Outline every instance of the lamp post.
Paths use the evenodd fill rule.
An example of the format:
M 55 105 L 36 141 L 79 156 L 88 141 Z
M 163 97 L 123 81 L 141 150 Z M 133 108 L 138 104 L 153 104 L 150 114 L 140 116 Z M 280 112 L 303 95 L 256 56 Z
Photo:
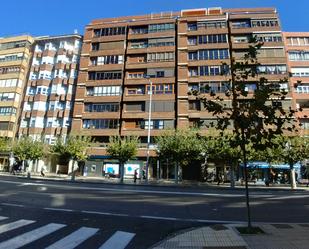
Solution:
M 150 86 L 148 94 L 149 94 L 149 102 L 148 119 L 148 128 L 147 145 L 147 151 L 146 168 L 145 177 L 146 177 L 145 181 L 148 182 L 148 178 L 149 164 L 150 144 L 150 140 L 151 128 L 151 120 L 152 102 L 152 81 L 150 80 L 150 76 L 146 76 L 146 77 L 148 80 Z

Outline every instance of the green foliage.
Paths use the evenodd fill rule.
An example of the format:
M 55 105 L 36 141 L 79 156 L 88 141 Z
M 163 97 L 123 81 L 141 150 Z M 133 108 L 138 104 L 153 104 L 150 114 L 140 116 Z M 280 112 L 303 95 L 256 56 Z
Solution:
M 137 155 L 137 147 L 139 142 L 138 137 L 130 136 L 129 136 L 122 138 L 119 136 L 112 136 L 114 137 L 110 137 L 110 141 L 107 145 L 107 153 L 113 157 L 119 160 L 120 164 L 123 164 Z
M 304 160 L 308 158 L 309 152 L 309 139 L 305 137 L 293 136 L 278 136 L 275 140 L 276 145 L 275 154 L 274 152 L 276 162 L 283 162 L 289 164 L 292 169 L 293 165 Z
M 0 152 L 6 152 L 10 151 L 10 140 L 8 138 L 0 137 Z
M 202 95 L 198 96 L 202 101 L 207 111 L 213 114 L 217 121 L 212 126 L 222 131 L 222 132 L 230 128 L 234 137 L 234 142 L 243 147 L 249 144 L 256 150 L 264 150 L 268 147 L 272 146 L 271 140 L 279 134 L 283 134 L 284 129 L 290 131 L 295 130 L 293 115 L 295 111 L 291 109 L 286 110 L 278 103 L 284 101 L 287 92 L 280 90 L 280 83 L 288 81 L 285 79 L 278 82 L 269 82 L 263 77 L 259 77 L 258 66 L 260 66 L 257 58 L 258 52 L 262 45 L 253 39 L 250 45 L 247 53 L 242 60 L 238 60 L 232 59 L 231 68 L 230 72 L 231 76 L 230 83 L 231 89 L 225 92 L 226 98 L 224 99 L 215 93 L 210 94 L 210 96 L 206 96 Z M 255 85 L 255 90 L 251 92 L 247 91 L 248 84 Z M 227 108 L 227 100 L 231 103 L 230 108 Z
M 22 137 L 13 144 L 13 148 L 12 148 L 14 155 L 18 157 L 21 161 L 27 160 L 34 161 L 42 159 L 45 155 L 46 150 L 46 146 L 43 142 L 39 140 L 35 140 L 30 137 Z
M 212 135 L 205 137 L 205 149 L 207 152 L 209 160 L 210 159 L 215 160 L 219 159 L 224 161 L 226 162 L 233 163 L 235 164 L 241 157 L 241 153 L 240 146 L 238 146 L 233 135 L 229 134 L 225 134 L 223 135 Z
M 203 143 L 201 138 L 197 131 L 193 130 L 178 130 L 174 131 L 166 131 L 163 135 L 156 138 L 157 148 L 157 154 L 162 158 L 168 159 L 173 162 L 179 163 L 183 166 L 188 165 L 191 161 L 200 159 L 201 155 L 203 151 Z
M 69 135 L 65 141 L 60 137 L 57 139 L 55 144 L 51 146 L 51 153 L 55 154 L 62 158 L 66 158 L 68 160 L 81 161 L 85 161 L 87 158 L 87 149 L 90 145 L 90 137 L 84 136 L 77 136 Z

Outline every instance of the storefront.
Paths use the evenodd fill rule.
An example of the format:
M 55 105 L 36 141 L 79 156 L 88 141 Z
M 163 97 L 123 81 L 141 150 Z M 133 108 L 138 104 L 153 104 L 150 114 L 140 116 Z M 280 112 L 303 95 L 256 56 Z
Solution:
M 91 156 L 85 163 L 85 165 L 83 171 L 83 176 L 109 177 L 115 178 L 119 177 L 119 162 L 116 160 L 112 159 L 108 156 Z M 144 175 L 143 170 L 143 168 L 144 162 L 139 160 L 129 160 L 124 166 L 124 177 L 127 178 L 133 178 L 134 176 L 134 172 L 136 169 L 137 173 L 137 177 L 139 178 Z
M 248 181 L 258 182 L 262 182 L 269 181 L 270 183 L 285 184 L 289 184 L 290 180 L 290 166 L 287 164 L 271 164 L 271 165 L 266 162 L 261 162 L 258 161 L 254 162 L 248 162 L 247 166 L 248 170 Z M 300 176 L 301 165 L 298 163 L 294 165 L 294 166 L 296 174 L 296 178 L 297 180 Z M 240 178 L 244 178 L 244 165 L 240 163 L 240 173 L 239 171 Z

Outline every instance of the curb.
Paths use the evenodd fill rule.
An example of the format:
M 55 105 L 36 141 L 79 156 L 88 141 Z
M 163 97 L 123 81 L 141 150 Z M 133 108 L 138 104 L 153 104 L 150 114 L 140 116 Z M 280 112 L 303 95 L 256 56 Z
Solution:
M 35 180 L 55 182 L 62 182 L 76 184 L 80 183 L 81 184 L 91 184 L 114 185 L 123 186 L 125 185 L 130 186 L 155 187 L 162 188 L 166 187 L 170 188 L 199 189 L 224 190 L 231 190 L 239 192 L 243 192 L 246 188 L 243 186 L 236 186 L 232 189 L 230 186 L 222 185 L 221 186 L 206 184 L 200 185 L 202 184 L 185 184 L 161 183 L 137 183 L 139 184 L 127 182 L 122 183 L 95 179 L 79 179 L 76 177 L 75 181 L 72 181 L 66 177 L 65 178 L 57 177 L 43 177 L 33 176 L 29 179 L 27 176 L 19 175 L 15 175 L 0 173 L 0 176 L 10 177 L 14 177 L 19 179 L 30 180 Z M 269 187 L 249 185 L 249 189 L 252 191 L 271 192 L 271 191 L 294 192 L 294 193 L 299 192 L 304 192 L 309 191 L 309 188 L 305 187 L 299 187 L 295 190 L 292 190 L 286 186 L 274 186 Z

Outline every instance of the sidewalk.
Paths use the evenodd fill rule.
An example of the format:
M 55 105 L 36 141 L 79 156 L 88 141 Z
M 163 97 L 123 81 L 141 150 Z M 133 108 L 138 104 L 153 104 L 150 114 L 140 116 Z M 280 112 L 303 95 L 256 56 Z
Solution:
M 214 225 L 183 232 L 160 242 L 150 249 L 174 249 L 178 248 L 195 249 L 309 249 L 309 223 L 307 224 L 256 224 L 253 226 L 259 226 L 266 234 L 252 235 L 240 235 L 235 227 L 246 226 L 243 224 Z
M 225 189 L 230 190 L 230 183 L 226 183 L 218 185 L 215 183 L 202 182 L 188 181 L 181 181 L 177 184 L 175 184 L 174 180 L 168 180 L 162 179 L 158 180 L 154 179 L 150 179 L 147 184 L 145 181 L 138 180 L 135 184 L 132 179 L 124 179 L 124 184 L 129 185 L 152 186 L 180 187 L 189 187 L 219 189 Z M 75 181 L 77 183 L 92 183 L 101 184 L 99 183 L 108 184 L 120 184 L 118 178 L 97 177 L 87 176 L 76 176 Z M 37 180 L 60 181 L 71 182 L 71 176 L 66 175 L 66 174 L 46 173 L 44 177 L 41 176 L 40 173 L 31 173 L 31 180 Z M 249 183 L 250 190 L 291 190 L 290 185 L 272 185 L 268 187 L 262 184 Z M 15 176 L 7 172 L 0 172 L 0 176 L 13 176 L 27 179 L 27 173 L 17 173 Z M 309 191 L 309 187 L 306 187 L 306 185 L 298 185 L 296 190 L 303 191 Z M 244 189 L 244 185 L 239 184 L 241 183 L 236 182 L 234 190 L 240 190 Z

